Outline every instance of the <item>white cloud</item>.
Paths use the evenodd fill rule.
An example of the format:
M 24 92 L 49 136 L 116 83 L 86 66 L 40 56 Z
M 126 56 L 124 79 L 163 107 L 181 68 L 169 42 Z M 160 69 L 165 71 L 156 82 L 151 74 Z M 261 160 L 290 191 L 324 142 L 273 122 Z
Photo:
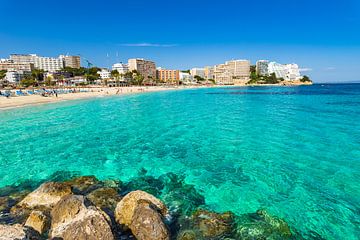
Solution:
M 300 68 L 299 71 L 304 72 L 308 72 L 314 70 L 311 68 Z
M 119 46 L 132 47 L 174 47 L 179 45 L 176 44 L 166 44 L 150 43 L 126 43 L 124 44 L 119 44 Z
M 331 71 L 335 70 L 335 67 L 326 67 L 325 70 L 327 71 Z

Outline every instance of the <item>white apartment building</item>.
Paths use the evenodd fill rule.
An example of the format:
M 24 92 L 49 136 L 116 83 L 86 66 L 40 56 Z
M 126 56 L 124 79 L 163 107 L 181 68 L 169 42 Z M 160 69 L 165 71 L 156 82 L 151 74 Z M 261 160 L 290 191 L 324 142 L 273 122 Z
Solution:
M 269 61 L 267 60 L 258 60 L 256 63 L 256 74 L 260 76 L 264 76 L 268 75 L 268 69 Z
M 205 69 L 203 68 L 192 68 L 190 71 L 190 73 L 193 77 L 198 76 L 204 78 L 205 78 Z
M 107 79 L 111 78 L 111 72 L 107 69 L 100 69 L 102 70 L 97 72 L 100 76 L 101 79 Z
M 301 77 L 298 65 L 296 64 L 282 64 L 274 62 L 270 62 L 268 66 L 268 74 L 271 75 L 269 74 L 275 73 L 275 75 L 277 78 L 281 78 L 287 81 L 292 81 L 299 80 Z
M 185 85 L 196 84 L 196 81 L 194 81 L 194 77 L 190 74 L 188 73 L 180 72 L 179 74 L 179 78 L 181 82 Z
M 55 72 L 64 68 L 64 63 L 62 59 L 61 58 L 43 57 L 37 57 L 36 56 L 34 66 L 35 64 L 35 68 L 50 72 Z
M 204 69 L 204 76 L 205 76 L 204 78 L 208 80 L 210 79 L 214 79 L 215 78 L 214 73 L 214 67 L 210 66 L 206 66 Z
M 154 62 L 140 58 L 135 58 L 137 59 L 129 59 L 128 62 L 129 71 L 131 71 L 135 70 L 143 76 L 145 80 L 152 79 L 156 79 L 156 66 Z
M 24 71 L 18 71 L 10 70 L 12 71 L 8 71 L 7 70 L 6 75 L 4 79 L 10 83 L 13 83 L 18 84 L 21 80 L 23 77 L 25 73 Z
M 224 64 L 215 65 L 214 70 L 215 82 L 218 84 L 228 85 L 235 84 L 244 84 L 249 81 L 250 77 L 250 61 L 246 60 L 230 60 L 232 61 L 228 61 Z
M 129 71 L 129 67 L 128 64 L 118 63 L 116 63 L 112 65 L 112 70 L 117 70 L 120 74 L 124 74 Z

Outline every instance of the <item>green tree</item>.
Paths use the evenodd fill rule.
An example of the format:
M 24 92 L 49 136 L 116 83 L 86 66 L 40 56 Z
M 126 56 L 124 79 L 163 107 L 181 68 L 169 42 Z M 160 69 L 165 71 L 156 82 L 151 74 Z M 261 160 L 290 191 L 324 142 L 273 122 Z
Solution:
M 196 82 L 200 82 L 205 81 L 205 78 L 201 77 L 202 76 L 195 75 L 194 78 L 198 81 Z
M 5 78 L 6 74 L 7 71 L 5 70 L 1 70 L 0 73 L 0 80 L 4 78 Z
M 51 76 L 49 76 L 45 79 L 44 84 L 47 86 L 54 86 L 56 83 Z
M 31 71 L 31 75 L 33 79 L 38 81 L 39 82 L 44 81 L 44 70 L 40 69 L 34 69 Z
M 39 82 L 35 79 L 34 79 L 32 75 L 28 75 L 24 77 L 20 82 L 21 85 L 25 87 L 34 86 L 36 86 L 38 83 Z
M 303 82 L 312 82 L 312 81 L 308 76 L 304 75 L 300 81 Z

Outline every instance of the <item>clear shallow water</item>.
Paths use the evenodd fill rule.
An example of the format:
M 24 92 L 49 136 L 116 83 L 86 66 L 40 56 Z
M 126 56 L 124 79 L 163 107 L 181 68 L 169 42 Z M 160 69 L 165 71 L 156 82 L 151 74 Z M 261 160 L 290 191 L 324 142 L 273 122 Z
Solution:
M 273 214 L 283 218 L 293 227 L 306 234 L 316 233 L 327 239 L 359 239 L 360 229 L 360 84 L 342 85 L 317 85 L 305 87 L 260 87 L 204 89 L 154 93 L 129 96 L 102 98 L 0 111 L 0 187 L 30 180 L 46 179 L 56 171 L 77 171 L 83 174 L 93 174 L 100 178 L 118 178 L 125 180 L 135 177 L 141 168 L 147 169 L 149 174 L 157 177 L 168 172 L 185 174 L 187 183 L 194 184 L 199 192 L 205 196 L 206 204 L 218 211 L 230 210 L 238 214 L 252 212 L 263 207 Z

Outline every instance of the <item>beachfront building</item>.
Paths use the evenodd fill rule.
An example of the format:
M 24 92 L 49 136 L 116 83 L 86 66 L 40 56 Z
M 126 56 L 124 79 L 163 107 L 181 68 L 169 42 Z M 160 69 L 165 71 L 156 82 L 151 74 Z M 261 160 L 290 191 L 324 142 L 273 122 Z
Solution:
M 31 72 L 34 68 L 34 64 L 32 63 L 18 63 L 11 60 L 6 59 L 0 61 L 0 70 L 13 71 L 27 71 Z
M 297 64 L 291 63 L 293 64 L 286 64 L 286 68 L 287 70 L 285 80 L 292 81 L 300 80 L 302 78 L 300 74 L 299 66 Z
M 268 73 L 268 69 L 269 61 L 267 60 L 258 60 L 256 63 L 256 74 L 259 76 L 266 76 L 270 73 Z
M 180 78 L 180 71 L 178 70 L 170 70 L 158 68 L 156 72 L 157 72 L 157 80 L 158 78 L 161 82 L 173 84 L 179 84 Z
M 179 79 L 181 82 L 181 83 L 185 85 L 189 85 L 196 84 L 196 81 L 194 81 L 194 77 L 190 74 L 186 72 L 179 72 Z
M 190 73 L 193 77 L 198 76 L 202 78 L 205 78 L 205 72 L 204 68 L 192 68 L 190 71 Z
M 214 67 L 208 66 L 207 65 L 204 69 L 204 77 L 206 80 L 213 79 L 215 78 L 214 73 Z
M 155 79 L 156 77 L 156 66 L 154 62 L 140 58 L 135 58 L 137 59 L 129 59 L 128 62 L 129 71 L 131 71 L 135 70 L 144 77 L 144 80 Z
M 35 68 L 50 72 L 55 72 L 64 68 L 64 63 L 61 58 L 43 57 L 39 57 L 39 56 L 35 58 L 35 62 L 34 64 Z
M 240 84 L 244 84 L 249 81 L 250 77 L 250 61 L 246 60 L 230 60 L 232 61 L 228 61 L 223 64 L 216 65 L 214 68 L 214 79 L 216 83 L 216 84 L 227 85 Z
M 116 70 L 121 74 L 126 74 L 124 73 L 129 72 L 129 68 L 128 64 L 118 63 L 116 63 L 112 65 L 112 70 Z
M 6 75 L 4 79 L 6 81 L 13 84 L 18 84 L 27 72 L 23 71 L 20 70 L 20 71 L 11 70 L 6 72 Z
M 63 66 L 66 67 L 74 68 L 79 69 L 81 66 L 81 61 L 80 56 L 74 56 L 64 55 L 60 55 L 59 58 L 62 59 L 63 62 Z
M 101 70 L 97 72 L 100 76 L 101 79 L 110 79 L 111 77 L 111 72 L 107 69 L 101 69 Z

